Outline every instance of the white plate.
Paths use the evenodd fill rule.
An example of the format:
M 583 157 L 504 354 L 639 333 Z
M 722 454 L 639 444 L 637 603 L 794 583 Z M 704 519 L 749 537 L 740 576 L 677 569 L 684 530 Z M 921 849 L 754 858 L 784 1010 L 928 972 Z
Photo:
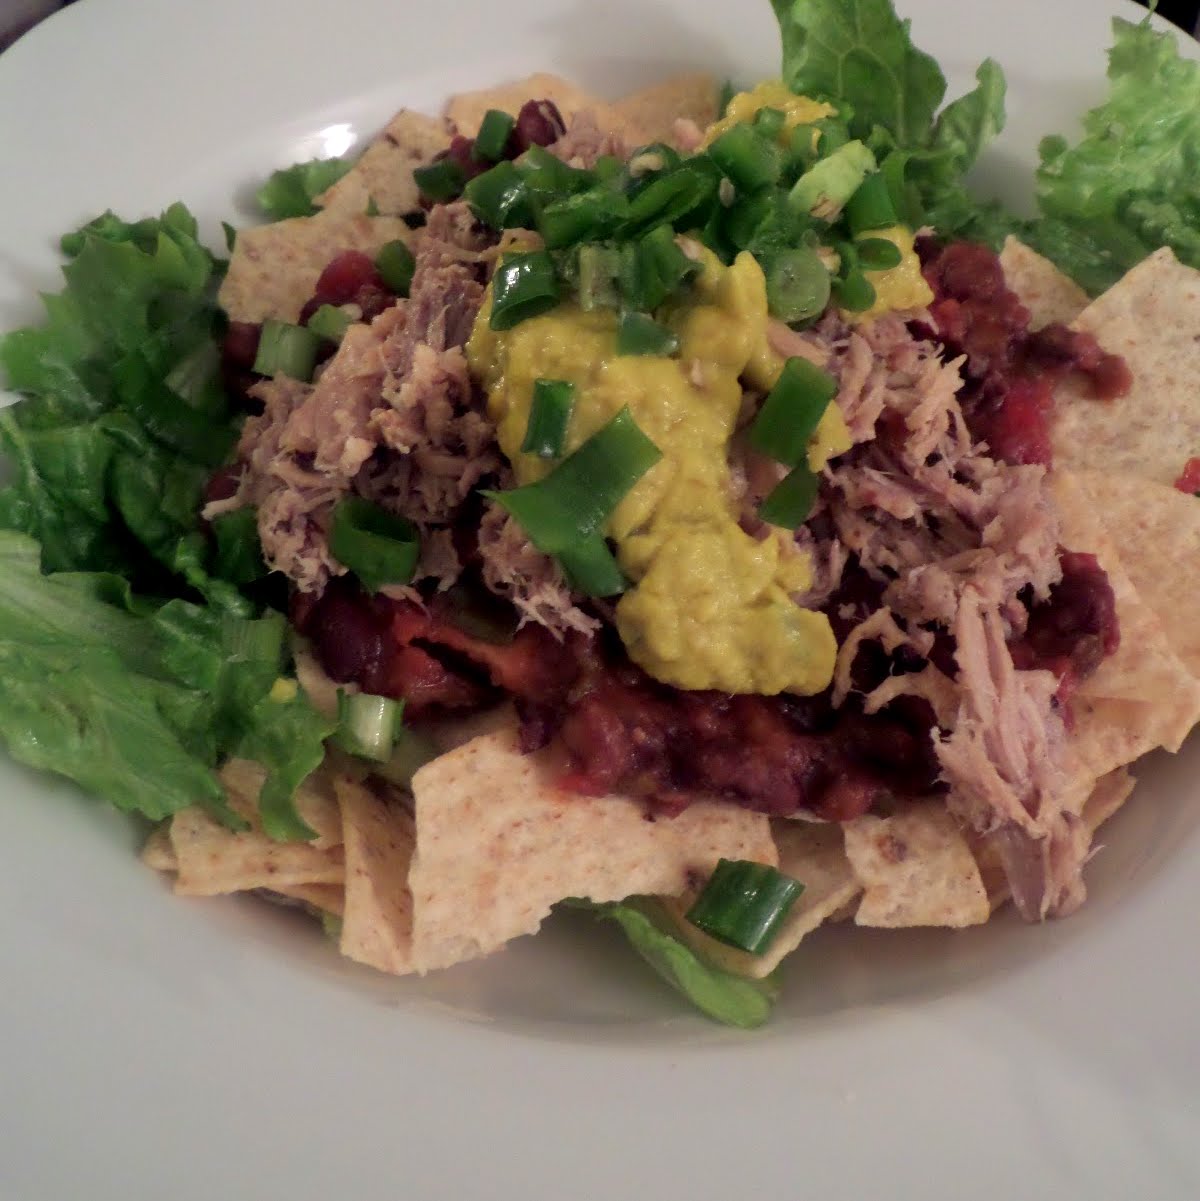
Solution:
M 1193 749 L 1143 766 L 1141 787 L 1088 874 L 1093 898 L 1078 918 L 1034 929 L 1010 919 L 965 934 L 823 931 L 794 959 L 776 1021 L 753 1036 L 723 1031 L 690 1014 L 606 931 L 556 920 L 546 937 L 424 982 L 392 981 L 340 963 L 309 924 L 253 903 L 175 900 L 135 860 L 131 826 L 63 785 L 0 763 L 4 821 L 0 851 L 0 1196 L 6 1201 L 232 1201 L 401 1198 L 506 1201 L 763 1197 L 887 1201 L 1181 1198 L 1200 1196 L 1200 976 L 1194 951 L 1200 897 Z M 544 0 L 417 5 L 397 0 L 310 4 L 291 0 L 90 0 L 55 17 L 0 59 L 0 142 L 5 164 L 0 243 L 0 329 L 36 318 L 35 290 L 57 287 L 53 236 L 108 206 L 133 215 L 185 198 L 211 229 L 269 168 L 362 140 L 402 102 L 434 108 L 451 90 L 553 68 L 611 94 L 689 65 L 748 81 L 776 69 L 775 34 L 766 0 L 743 9 L 709 0 L 567 4 Z M 980 57 L 995 55 L 1010 73 L 1010 128 L 978 174 L 1013 198 L 1023 198 L 1038 135 L 1064 129 L 1101 94 L 1109 15 L 1140 11 L 1117 0 L 907 0 L 916 35 L 962 88 Z

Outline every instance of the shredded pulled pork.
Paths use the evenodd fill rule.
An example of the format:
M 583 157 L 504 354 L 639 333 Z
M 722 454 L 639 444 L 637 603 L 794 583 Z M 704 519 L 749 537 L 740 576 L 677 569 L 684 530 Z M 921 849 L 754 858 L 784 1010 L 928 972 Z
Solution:
M 336 502 L 353 491 L 419 524 L 428 541 L 446 527 L 481 480 L 501 468 L 492 425 L 476 401 L 463 349 L 482 300 L 487 245 L 465 204 L 435 206 L 417 240 L 415 271 L 409 297 L 384 309 L 370 323 L 350 326 L 338 349 L 311 386 L 284 379 L 258 382 L 249 393 L 263 404 L 263 412 L 247 421 L 238 451 L 243 468 L 235 497 L 218 502 L 223 510 L 250 505 L 257 507 L 261 542 L 268 565 L 288 576 L 302 592 L 315 592 L 344 570 L 331 556 L 327 544 L 329 516 Z M 446 539 L 434 537 L 426 549 L 421 570 L 445 588 L 453 581 L 456 555 Z M 220 511 L 210 505 L 206 518 Z

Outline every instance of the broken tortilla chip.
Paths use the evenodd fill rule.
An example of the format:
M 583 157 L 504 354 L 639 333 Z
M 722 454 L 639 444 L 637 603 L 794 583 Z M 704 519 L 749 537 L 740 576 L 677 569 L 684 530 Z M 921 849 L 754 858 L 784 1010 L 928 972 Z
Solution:
M 1122 559 L 1102 523 L 1103 504 L 1097 504 L 1072 472 L 1054 471 L 1050 484 L 1059 513 L 1062 543 L 1072 550 L 1093 553 L 1107 573 L 1115 597 L 1121 644 L 1078 688 L 1073 699 L 1075 722 L 1072 745 L 1096 778 L 1161 745 L 1175 752 L 1200 718 L 1200 683 L 1172 649 L 1159 619 L 1144 601 L 1124 569 Z
M 991 909 L 978 866 L 962 830 L 939 797 L 916 803 L 887 818 L 865 816 L 845 824 L 846 855 L 864 890 L 854 921 L 861 926 L 896 928 L 926 926 L 960 928 L 987 922 Z
M 311 298 L 322 270 L 342 251 L 357 250 L 373 257 L 384 244 L 394 240 L 411 241 L 414 233 L 397 217 L 370 217 L 360 212 L 351 214 L 331 211 L 311 217 L 293 218 L 239 231 L 225 278 L 218 293 L 218 302 L 232 321 L 257 323 L 267 319 L 296 322 L 305 303 Z
M 630 94 L 614 103 L 613 108 L 622 121 L 640 131 L 642 143 L 659 142 L 674 144 L 676 120 L 692 120 L 702 132 L 718 118 L 719 85 L 709 73 L 693 72 L 678 75 Z
M 775 863 L 777 857 L 766 817 L 722 802 L 697 802 L 676 817 L 650 817 L 640 802 L 624 797 L 588 797 L 565 792 L 553 782 L 560 765 L 543 755 L 522 755 L 512 729 L 479 737 L 424 766 L 413 778 L 418 842 L 409 877 L 414 909 L 413 954 L 418 971 L 424 972 L 490 953 L 514 937 L 536 931 L 556 901 L 579 896 L 596 902 L 617 901 L 634 894 L 668 896 L 682 894 L 694 876 L 708 876 L 721 857 Z
M 360 783 L 347 777 L 336 777 L 334 785 L 341 807 L 345 832 L 345 903 L 339 950 L 349 958 L 393 975 L 413 971 L 412 948 L 413 908 L 408 878 L 415 840 L 412 816 L 400 802 L 382 798 Z
M 461 135 L 474 138 L 487 110 L 497 109 L 515 116 L 528 100 L 547 100 L 553 103 L 569 126 L 574 116 L 586 112 L 592 116 L 601 132 L 619 134 L 634 145 L 648 140 L 612 104 L 597 97 L 569 81 L 548 73 L 537 73 L 511 83 L 488 89 L 457 94 L 449 100 L 445 110 L 445 116 L 450 125 Z
M 1200 499 L 1167 485 L 1120 473 L 1080 471 L 1073 474 L 1113 542 L 1120 547 L 1120 562 L 1141 600 L 1155 614 L 1172 649 L 1194 675 L 1200 676 L 1200 625 L 1190 607 L 1200 592 Z
M 1000 256 L 1000 261 L 1008 287 L 1015 293 L 1030 314 L 1030 329 L 1036 330 L 1053 323 L 1071 324 L 1089 304 L 1088 294 L 1050 261 L 1011 235 L 1006 240 Z
M 1052 439 L 1056 464 L 1063 468 L 1098 469 L 1117 477 L 1129 473 L 1171 485 L 1188 459 L 1200 453 L 1200 272 L 1179 263 L 1168 247 L 1149 256 L 1088 307 L 1072 327 L 1093 334 L 1104 350 L 1123 356 L 1134 378 L 1130 395 L 1110 401 L 1096 400 L 1079 380 L 1065 380 L 1056 393 Z
M 171 820 L 170 841 L 179 867 L 174 891 L 182 895 L 209 896 L 262 888 L 275 890 L 285 886 L 313 884 L 340 884 L 344 878 L 343 855 L 341 846 L 321 850 L 304 842 L 276 842 L 258 830 L 234 832 L 221 825 L 198 807 L 190 807 L 175 814 Z
M 382 132 L 366 149 L 350 171 L 316 198 L 316 204 L 328 212 L 364 214 L 373 202 L 378 215 L 399 217 L 417 211 L 420 206 L 420 191 L 413 177 L 414 170 L 431 162 L 437 154 L 448 147 L 451 137 L 443 120 L 403 108 L 391 120 Z
M 156 826 L 151 832 L 143 846 L 140 858 L 145 865 L 158 871 L 173 872 L 178 869 L 178 862 L 174 850 L 171 845 L 169 833 L 170 821 L 165 821 Z
M 753 955 L 715 940 L 691 923 L 685 916 L 698 894 L 694 888 L 680 897 L 659 900 L 673 931 L 710 964 L 738 975 L 758 979 L 765 978 L 811 933 L 826 921 L 833 921 L 862 891 L 846 857 L 842 827 L 837 824 L 778 819 L 771 826 L 779 858 L 778 869 L 805 886 L 769 947 L 762 955 Z

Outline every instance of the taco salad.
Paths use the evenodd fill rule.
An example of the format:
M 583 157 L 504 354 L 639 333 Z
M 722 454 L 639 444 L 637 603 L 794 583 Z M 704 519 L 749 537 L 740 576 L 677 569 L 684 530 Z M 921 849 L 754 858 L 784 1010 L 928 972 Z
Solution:
M 1082 138 L 1042 143 L 1035 218 L 1019 218 L 969 191 L 963 178 L 1004 121 L 1004 72 L 987 60 L 973 90 L 945 104 L 945 80 L 886 0 L 776 0 L 783 50 L 780 76 L 742 87 L 687 73 L 613 101 L 548 73 L 453 97 L 436 116 L 402 109 L 359 155 L 278 170 L 257 193 L 266 223 L 227 232 L 227 261 L 204 246 L 184 205 L 131 223 L 109 212 L 63 238 L 65 291 L 46 298 L 46 323 L 5 335 L 0 360 L 19 402 L 0 412 L 0 439 L 14 472 L 0 499 L 0 710 L 11 755 L 62 775 L 148 823 L 143 859 L 189 897 L 251 892 L 312 914 L 344 956 L 389 974 L 424 973 L 497 952 L 565 904 L 618 924 L 647 962 L 712 1018 L 749 1027 L 768 1018 L 781 964 L 820 925 L 969 928 L 1009 904 L 1028 922 L 1068 916 L 1082 905 L 1098 828 L 1131 796 L 1137 759 L 1159 748 L 1177 751 L 1200 716 L 1200 637 L 1190 616 L 1200 518 L 1200 216 L 1188 170 L 1200 148 L 1200 66 L 1151 25 L 1115 21 L 1109 99 L 1086 116 Z

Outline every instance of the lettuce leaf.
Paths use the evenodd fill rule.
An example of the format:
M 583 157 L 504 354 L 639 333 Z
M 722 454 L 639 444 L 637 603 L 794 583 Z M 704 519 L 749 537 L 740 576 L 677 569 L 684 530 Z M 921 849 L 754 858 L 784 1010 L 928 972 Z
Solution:
M 1195 182 L 1200 172 L 1200 63 L 1180 56 L 1177 39 L 1150 26 L 1116 18 L 1109 64 L 1110 96 L 1084 117 L 1084 136 L 1073 146 L 1061 137 L 1046 138 L 1041 146 L 1036 182 L 1038 203 L 1045 216 L 1028 231 L 1029 240 L 1090 292 L 1100 292 L 1151 251 L 1168 244 L 1183 261 L 1200 268 L 1200 195 Z
M 316 714 L 292 679 L 282 678 L 286 624 L 280 613 L 252 620 L 178 599 L 162 603 L 138 598 L 121 577 L 96 573 L 41 574 L 38 544 L 18 532 L 0 531 L 0 734 L 17 760 L 69 777 L 121 809 L 158 819 L 199 802 L 232 825 L 239 820 L 228 811 L 213 769 L 230 754 L 255 758 L 268 769 L 262 799 L 264 829 L 276 838 L 312 837 L 289 800 L 296 786 L 323 758 L 323 742 L 336 724 Z
M 667 982 L 707 1016 L 721 1023 L 745 1029 L 761 1026 L 769 1018 L 778 989 L 774 979 L 750 980 L 707 964 L 684 943 L 666 931 L 654 920 L 654 901 L 640 898 L 618 903 L 597 904 L 584 900 L 567 901 L 571 907 L 590 909 L 600 918 L 617 922 L 635 951 Z
M 335 157 L 324 159 L 315 159 L 275 171 L 257 191 L 256 199 L 264 214 L 272 221 L 314 215 L 318 210 L 314 202 L 315 198 L 345 175 L 353 164 L 353 159 Z
M 784 80 L 794 91 L 830 100 L 848 117 L 852 134 L 869 142 L 882 166 L 889 154 L 902 156 L 903 177 L 915 186 L 925 218 L 935 216 L 940 233 L 975 237 L 996 243 L 1016 224 L 994 206 L 981 206 L 968 195 L 961 181 L 987 143 L 1003 129 L 1005 118 L 1005 78 L 999 65 L 988 58 L 977 68 L 975 88 L 942 108 L 947 81 L 935 60 L 912 44 L 909 21 L 899 19 L 890 0 L 771 0 L 781 29 Z

